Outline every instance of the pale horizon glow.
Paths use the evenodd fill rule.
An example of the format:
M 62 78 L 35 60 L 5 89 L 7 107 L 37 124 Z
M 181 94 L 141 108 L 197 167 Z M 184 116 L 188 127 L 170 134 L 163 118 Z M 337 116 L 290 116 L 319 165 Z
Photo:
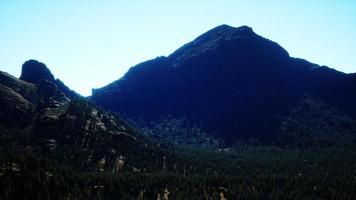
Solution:
M 98 88 L 106 85 L 122 77 L 129 68 L 139 63 L 162 55 L 167 56 L 175 50 L 194 39 L 201 34 L 221 24 L 226 24 L 236 27 L 244 25 L 250 26 L 258 34 L 278 43 L 289 52 L 292 57 L 299 57 L 320 65 L 325 65 L 347 73 L 356 73 L 356 1 L 342 0 L 314 0 L 286 1 L 276 0 L 234 1 L 192 0 L 170 1 L 142 0 L 138 1 L 108 0 L 101 1 L 89 0 L 70 1 L 66 0 L 51 1 L 39 0 L 0 0 L 0 69 L 19 78 L 21 71 L 21 66 L 26 60 L 35 59 L 46 64 L 53 74 L 72 89 L 85 96 L 91 95 L 91 88 Z

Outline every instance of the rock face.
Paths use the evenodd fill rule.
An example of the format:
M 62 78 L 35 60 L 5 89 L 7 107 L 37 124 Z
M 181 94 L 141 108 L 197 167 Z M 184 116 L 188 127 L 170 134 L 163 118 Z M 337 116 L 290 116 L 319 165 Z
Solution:
M 276 43 L 258 35 L 249 27 L 245 26 L 237 28 L 224 25 L 215 28 L 200 36 L 193 41 L 183 46 L 167 57 L 161 57 L 141 63 L 133 67 L 120 79 L 102 88 L 93 90 L 91 99 L 97 104 L 107 109 L 119 112 L 132 119 L 142 119 L 147 122 L 172 116 L 178 118 L 186 116 L 193 121 L 201 122 L 206 130 L 212 134 L 215 133 L 224 138 L 233 139 L 252 137 L 263 139 L 269 139 L 274 136 L 280 124 L 282 116 L 289 112 L 291 107 L 307 95 L 318 98 L 352 116 L 356 117 L 356 92 L 356 83 L 354 75 L 342 73 L 330 68 L 314 64 L 304 60 L 290 57 L 287 51 Z
M 102 170 L 108 170 L 112 171 L 118 158 L 123 156 L 127 158 L 126 162 L 133 166 L 142 168 L 146 166 L 142 161 L 148 159 L 150 163 L 156 160 L 155 156 L 159 157 L 163 156 L 161 150 L 156 150 L 141 137 L 137 137 L 136 130 L 119 117 L 110 114 L 101 109 L 97 108 L 68 88 L 64 83 L 57 79 L 55 80 L 52 74 L 44 64 L 33 60 L 29 60 L 23 66 L 23 71 L 20 80 L 0 70 L 0 135 L 2 139 L 5 136 L 4 131 L 18 135 L 10 137 L 8 141 L 22 143 L 15 148 L 21 149 L 30 146 L 41 150 L 43 156 L 47 156 L 69 165 L 74 168 L 82 170 L 94 170 L 98 161 L 103 158 L 107 161 Z M 116 166 L 118 172 L 125 169 L 121 166 Z M 27 138 L 22 142 L 17 142 L 17 138 Z
M 32 114 L 34 107 L 34 103 L 37 98 L 35 94 L 37 89 L 35 85 L 30 83 L 25 82 L 14 77 L 4 72 L 0 72 L 0 118 L 1 124 L 8 126 L 20 126 L 24 123 L 29 120 L 31 114 Z
M 22 122 L 20 121 L 25 121 L 29 116 L 33 107 L 33 104 L 26 99 L 20 94 L 8 87 L 0 84 L 0 119 L 2 122 L 2 124 L 9 125 L 17 126 Z
M 0 72 L 0 118 L 3 123 L 0 124 L 11 127 L 15 124 L 19 127 L 25 127 L 32 123 L 38 114 L 46 110 L 56 109 L 67 104 L 72 101 L 81 98 L 75 92 L 70 90 L 66 85 L 59 80 L 54 78 L 53 74 L 50 71 L 44 64 L 35 60 L 29 60 L 24 63 L 22 67 L 22 71 L 20 79 L 17 78 L 10 75 L 5 72 Z
M 179 63 L 183 62 L 188 59 L 197 55 L 213 50 L 217 48 L 224 43 L 240 38 L 252 38 L 257 36 L 250 27 L 244 26 L 237 28 L 232 27 L 227 25 L 222 25 L 215 28 L 200 36 L 193 41 L 185 45 L 177 50 L 169 56 L 170 60 L 173 60 L 174 65 L 178 65 Z
M 80 98 L 80 95 L 78 94 L 74 91 L 69 89 L 61 80 L 57 79 L 55 79 L 53 75 L 46 65 L 36 60 L 27 60 L 22 66 L 22 72 L 20 78 L 20 80 L 22 80 L 26 82 L 35 84 L 43 87 L 49 89 L 50 85 L 53 85 L 50 87 L 52 87 L 51 91 L 56 90 L 57 90 L 66 95 L 67 97 L 72 98 Z
M 22 80 L 30 83 L 39 84 L 41 81 L 47 79 L 45 80 L 53 81 L 55 80 L 53 75 L 50 71 L 46 66 L 46 65 L 42 63 L 35 60 L 27 60 L 22 66 L 22 72 L 20 78 Z

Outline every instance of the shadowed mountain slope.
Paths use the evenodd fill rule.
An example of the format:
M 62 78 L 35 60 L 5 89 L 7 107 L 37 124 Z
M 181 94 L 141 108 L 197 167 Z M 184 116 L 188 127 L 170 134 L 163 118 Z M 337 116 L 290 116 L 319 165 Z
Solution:
M 328 104 L 336 107 L 352 117 L 356 117 L 356 79 L 354 74 L 346 74 L 324 66 L 320 66 L 301 59 L 290 57 L 287 51 L 276 43 L 258 35 L 249 27 L 245 26 L 236 28 L 224 24 L 209 31 L 182 47 L 167 57 L 161 57 L 141 63 L 133 67 L 120 79 L 102 88 L 94 89 L 90 100 L 107 109 L 118 112 L 132 119 L 142 119 L 146 122 L 162 119 L 170 116 L 178 118 L 186 116 L 193 122 L 202 123 L 204 128 L 212 134 L 216 133 L 219 137 L 236 139 L 253 137 L 268 140 L 274 137 L 282 119 L 299 100 L 309 96 L 323 100 Z
M 155 164 L 157 159 L 161 159 L 165 154 L 168 163 L 171 158 L 142 136 L 138 134 L 137 130 L 120 117 L 109 113 L 91 104 L 66 86 L 59 79 L 55 79 L 51 72 L 44 64 L 34 60 L 30 60 L 24 63 L 20 80 L 4 72 L 0 72 L 0 135 L 3 149 L 12 150 L 18 152 L 25 151 L 36 152 L 36 156 L 44 156 L 77 170 L 92 171 L 96 170 L 109 171 L 140 169 L 154 170 L 161 169 L 161 163 Z M 117 163 L 123 164 L 118 169 Z

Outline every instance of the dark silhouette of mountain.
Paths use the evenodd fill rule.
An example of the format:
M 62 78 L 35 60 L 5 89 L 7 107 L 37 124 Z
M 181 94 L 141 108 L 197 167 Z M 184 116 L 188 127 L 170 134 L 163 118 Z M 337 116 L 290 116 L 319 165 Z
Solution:
M 29 60 L 25 62 L 22 67 L 22 72 L 20 78 L 22 80 L 30 83 L 39 84 L 42 80 L 46 79 L 53 82 L 55 79 L 53 75 L 50 71 L 46 66 L 46 65 L 42 63 L 35 60 Z
M 62 82 L 58 79 L 55 79 L 49 69 L 42 63 L 35 60 L 30 60 L 23 63 L 20 79 L 18 79 L 4 72 L 0 72 L 0 84 L 1 90 L 0 105 L 3 109 L 0 113 L 0 117 L 3 123 L 7 123 L 21 127 L 27 125 L 32 120 L 32 116 L 45 108 L 52 108 L 67 104 L 72 100 L 83 98 L 75 92 L 71 90 Z
M 356 81 L 355 74 L 346 74 L 324 66 L 320 66 L 301 59 L 290 57 L 287 51 L 276 43 L 258 35 L 249 27 L 245 26 L 236 28 L 225 25 L 221 25 L 205 33 L 189 43 L 183 46 L 167 57 L 161 57 L 141 63 L 133 67 L 120 79 L 100 89 L 94 89 L 90 100 L 107 109 L 118 112 L 132 119 L 142 119 L 146 122 L 162 119 L 168 116 L 179 117 L 186 116 L 194 122 L 201 122 L 206 130 L 212 134 L 216 133 L 220 137 L 232 139 L 253 137 L 263 139 L 272 139 L 280 125 L 281 117 L 289 113 L 291 108 L 306 96 L 321 99 L 330 105 L 338 108 L 343 112 L 353 117 L 356 117 Z
M 147 163 L 153 163 L 164 156 L 164 152 L 154 147 L 156 145 L 149 142 L 143 137 L 137 134 L 137 130 L 117 115 L 110 114 L 101 109 L 94 106 L 66 86 L 59 79 L 55 79 L 51 72 L 44 64 L 34 60 L 30 60 L 24 63 L 20 80 L 4 72 L 0 72 L 0 136 L 2 141 L 8 141 L 8 152 L 12 147 L 16 151 L 22 151 L 26 148 L 39 149 L 41 153 L 35 155 L 46 157 L 78 170 L 94 170 L 99 167 L 105 171 L 118 169 L 114 162 L 126 162 L 124 170 L 132 170 L 132 167 L 149 169 L 153 166 L 160 169 L 161 165 L 147 165 Z M 104 164 L 97 166 L 102 160 Z M 18 145 L 11 146 L 12 142 Z M 167 156 L 167 162 L 171 158 Z
M 36 60 L 28 60 L 23 64 L 22 68 L 22 72 L 20 78 L 22 80 L 30 83 L 39 84 L 45 80 L 46 80 L 55 84 L 58 89 L 66 95 L 71 98 L 78 98 L 81 96 L 75 92 L 76 91 L 71 90 L 60 80 L 59 79 L 55 79 L 53 75 L 47 67 L 46 65 Z
M 123 78 L 101 89 L 95 90 L 92 100 L 108 109 L 123 113 L 133 119 L 143 118 L 147 123 L 141 127 L 142 119 L 135 122 L 142 130 L 130 125 L 119 115 L 107 111 L 75 93 L 53 75 L 44 64 L 34 60 L 27 61 L 24 65 L 20 80 L 0 70 L 0 189 L 1 199 L 162 199 L 194 199 L 337 199 L 341 197 L 355 199 L 356 120 L 349 118 L 346 114 L 355 117 L 355 92 L 356 74 L 347 74 L 302 60 L 289 57 L 287 52 L 277 44 L 257 35 L 248 27 L 234 28 L 224 25 L 211 30 L 167 57 L 162 57 L 142 63 L 130 69 Z M 223 138 L 241 138 L 254 137 L 270 140 L 274 135 L 276 140 L 270 144 L 261 144 L 252 139 L 247 142 L 239 141 L 226 148 Z M 216 132 L 220 138 L 209 135 Z

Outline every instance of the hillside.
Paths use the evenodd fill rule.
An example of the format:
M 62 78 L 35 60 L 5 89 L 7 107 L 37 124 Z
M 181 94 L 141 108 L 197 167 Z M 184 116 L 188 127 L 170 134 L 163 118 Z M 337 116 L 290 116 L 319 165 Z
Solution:
M 274 138 L 281 123 L 283 116 L 288 115 L 298 102 L 309 96 L 316 99 L 320 99 L 329 105 L 339 108 L 342 112 L 352 117 L 356 117 L 356 92 L 356 80 L 354 74 L 346 74 L 324 66 L 320 66 L 301 59 L 290 57 L 287 51 L 276 43 L 260 36 L 253 32 L 252 28 L 245 26 L 236 28 L 225 25 L 221 25 L 203 34 L 191 42 L 183 46 L 167 57 L 161 57 L 141 63 L 133 67 L 121 78 L 102 88 L 94 89 L 90 100 L 106 109 L 117 112 L 135 121 L 142 121 L 147 124 L 153 121 L 159 122 L 165 120 L 186 118 L 193 124 L 201 124 L 204 131 L 216 137 L 232 141 L 243 139 L 254 138 L 263 141 L 270 141 Z
M 286 51 L 276 43 L 257 35 L 247 26 L 236 28 L 222 25 L 205 33 L 167 57 L 161 57 L 139 64 L 131 69 L 120 79 L 102 88 L 93 91 L 93 96 L 87 99 L 79 95 L 54 76 L 44 63 L 34 60 L 27 61 L 23 64 L 20 79 L 5 72 L 0 73 L 0 199 L 140 199 L 215 200 L 240 199 L 356 199 L 356 147 L 355 92 L 356 74 L 346 74 L 324 66 L 319 66 L 300 59 L 290 57 Z
M 12 152 L 30 151 L 40 152 L 40 156 L 49 157 L 76 170 L 93 171 L 104 168 L 100 170 L 115 170 L 115 161 L 126 161 L 123 170 L 143 169 L 152 170 L 161 169 L 162 164 L 156 164 L 157 158 L 162 162 L 162 156 L 167 156 L 167 163 L 170 158 L 165 152 L 158 149 L 153 144 L 139 134 L 137 130 L 117 115 L 109 113 L 91 104 L 74 92 L 53 76 L 49 70 L 44 64 L 34 60 L 30 60 L 24 63 L 20 80 L 4 72 L 0 72 L 0 121 L 0 126 L 3 150 Z M 104 162 L 103 166 L 99 166 L 99 162 Z

